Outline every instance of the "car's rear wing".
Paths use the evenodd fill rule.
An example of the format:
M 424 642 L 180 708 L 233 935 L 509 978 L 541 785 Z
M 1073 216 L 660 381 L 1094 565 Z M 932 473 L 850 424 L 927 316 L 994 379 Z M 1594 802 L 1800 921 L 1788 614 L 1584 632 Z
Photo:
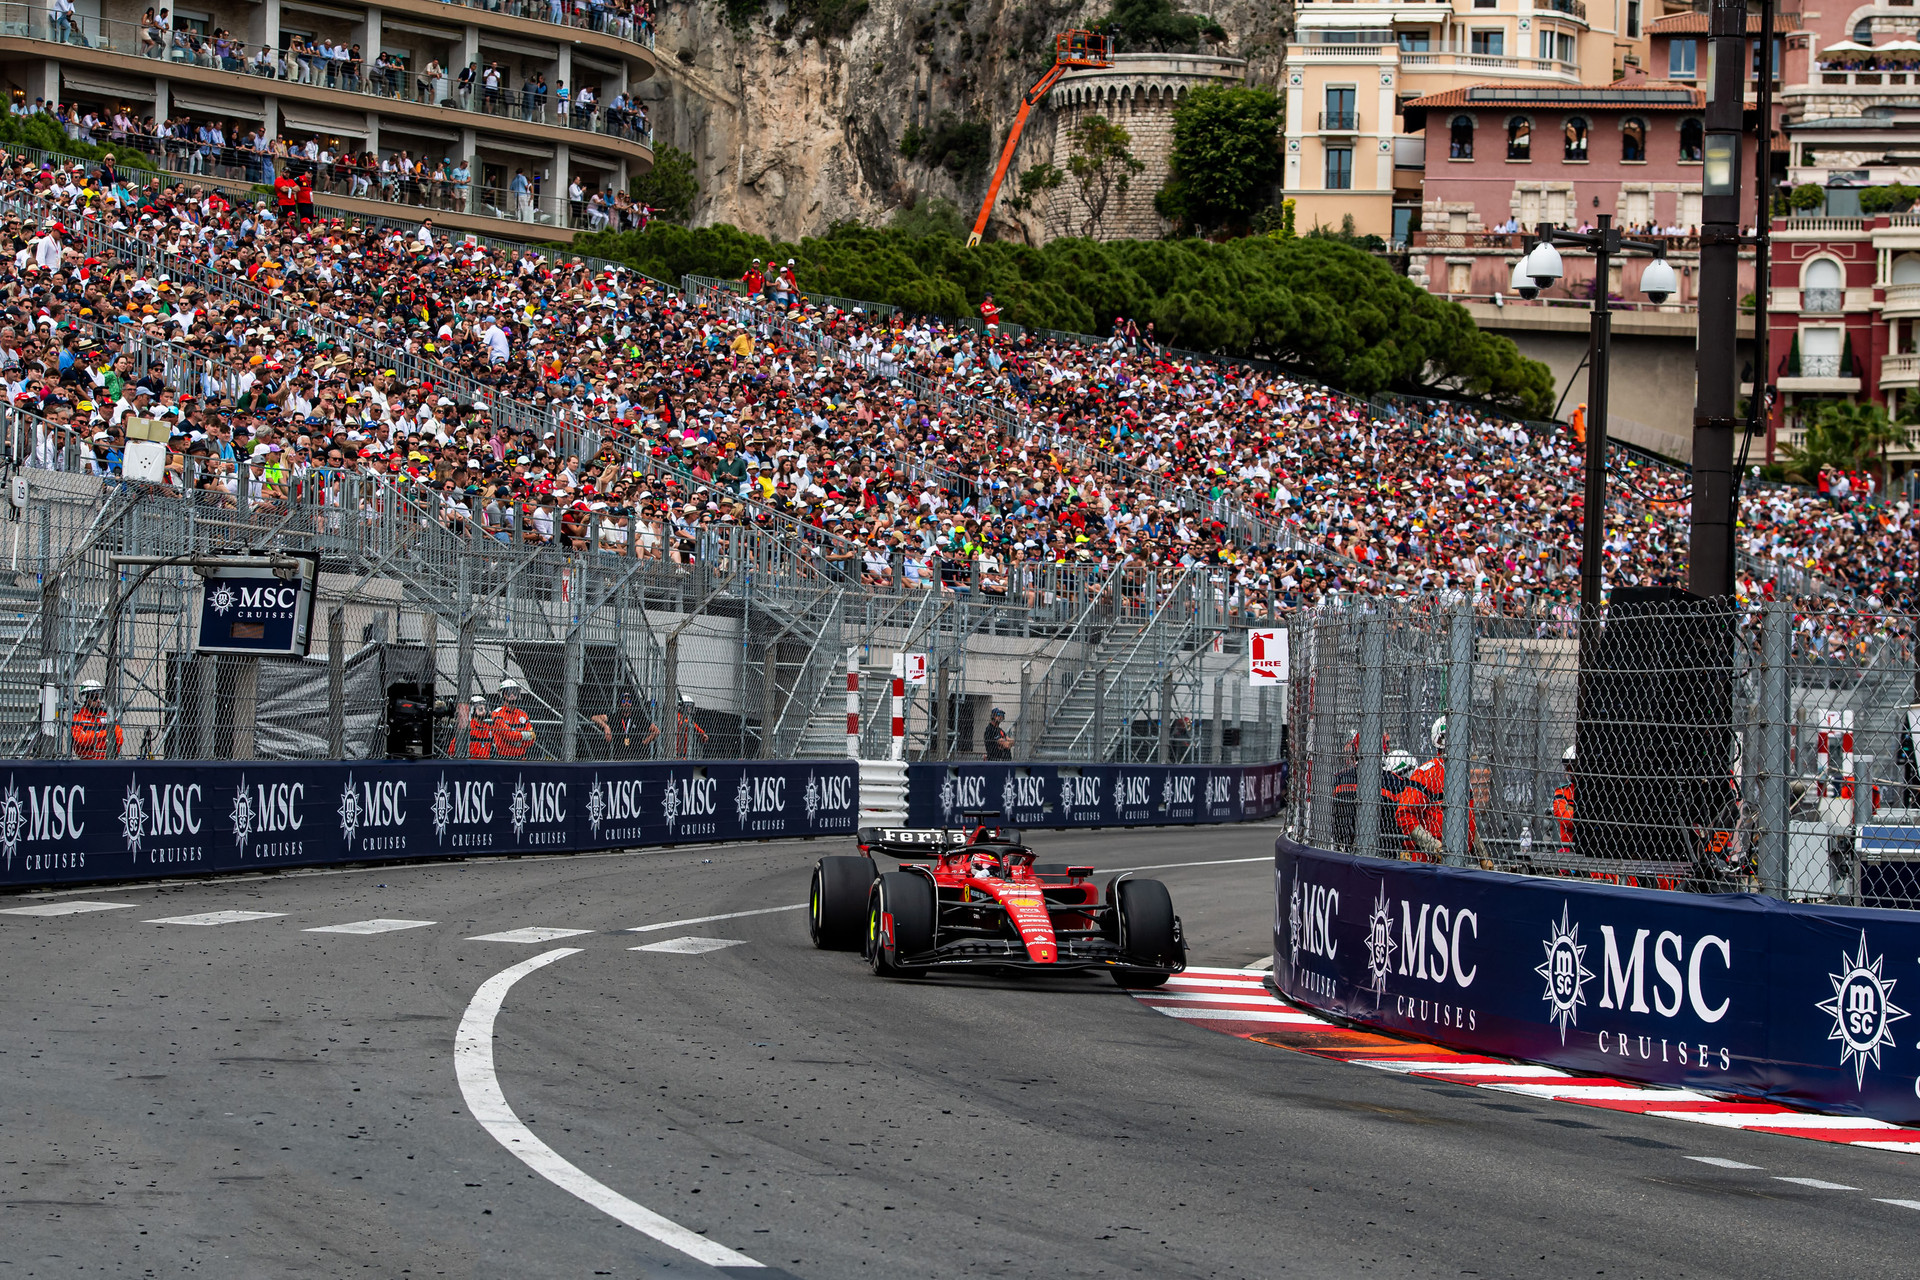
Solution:
M 868 827 L 859 829 L 857 837 L 862 854 L 878 852 L 891 856 L 910 859 L 938 857 L 944 850 L 967 846 L 973 833 L 965 828 L 936 828 L 932 829 Z

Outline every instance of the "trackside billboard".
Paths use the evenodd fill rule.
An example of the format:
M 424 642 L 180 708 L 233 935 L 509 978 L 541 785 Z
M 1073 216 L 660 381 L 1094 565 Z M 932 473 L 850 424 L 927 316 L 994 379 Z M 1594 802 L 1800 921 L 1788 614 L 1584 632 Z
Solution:
M 855 762 L 715 762 L 552 764 L 497 761 L 198 764 L 116 761 L 0 764 L 0 885 L 17 886 L 372 860 L 635 847 L 678 843 L 852 834 L 858 826 L 858 770 Z
M 1079 828 L 1222 823 L 1272 817 L 1285 806 L 1285 766 L 1279 764 L 1202 766 L 927 763 L 908 766 L 909 825 L 920 827 L 962 826 L 966 812 L 998 809 L 1010 825 L 1026 828 Z
M 1920 1123 L 1920 1021 L 1905 1006 L 1920 1008 L 1920 914 L 1885 910 L 1803 906 L 1754 895 L 1702 895 L 1624 888 L 1581 879 L 1527 877 L 1358 858 L 1312 849 L 1282 838 L 1275 845 L 1274 981 L 1287 997 L 1364 1024 L 1453 1046 L 1631 1080 L 1740 1094 L 1906 1124 Z

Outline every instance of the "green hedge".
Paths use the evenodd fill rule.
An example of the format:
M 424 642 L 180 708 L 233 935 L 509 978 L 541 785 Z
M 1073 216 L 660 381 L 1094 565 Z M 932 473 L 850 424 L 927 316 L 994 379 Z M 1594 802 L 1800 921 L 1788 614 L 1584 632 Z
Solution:
M 81 159 L 98 161 L 110 152 L 114 155 L 116 166 L 121 170 L 154 170 L 154 165 L 146 155 L 130 145 L 114 146 L 91 145 L 69 137 L 61 126 L 47 115 L 32 115 L 24 117 L 0 117 L 0 146 L 28 147 L 67 155 Z
M 752 260 L 796 261 L 799 280 L 806 290 L 893 304 L 909 311 L 951 318 L 972 317 L 988 292 L 1015 324 L 1104 335 L 1119 315 L 1154 324 L 1157 340 L 1175 347 L 1224 355 L 1271 359 L 1353 393 L 1454 389 L 1496 401 L 1537 419 L 1552 413 L 1553 381 L 1546 365 L 1522 357 L 1510 339 L 1479 331 L 1464 307 L 1435 297 L 1393 272 L 1382 259 L 1336 241 L 1308 238 L 1252 237 L 1217 243 L 1202 240 L 1112 241 L 1057 239 L 1040 248 L 998 241 L 970 249 L 955 239 L 848 225 L 786 245 L 723 224 L 694 229 L 657 224 L 644 232 L 598 233 L 578 236 L 572 250 L 621 261 L 668 282 L 690 274 L 737 280 Z

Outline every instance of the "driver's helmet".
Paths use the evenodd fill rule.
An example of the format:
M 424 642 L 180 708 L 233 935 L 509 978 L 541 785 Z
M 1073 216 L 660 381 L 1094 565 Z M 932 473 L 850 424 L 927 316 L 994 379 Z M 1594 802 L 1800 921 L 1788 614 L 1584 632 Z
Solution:
M 969 874 L 975 878 L 991 878 L 999 872 L 999 859 L 991 853 L 980 852 L 972 854 L 969 859 Z

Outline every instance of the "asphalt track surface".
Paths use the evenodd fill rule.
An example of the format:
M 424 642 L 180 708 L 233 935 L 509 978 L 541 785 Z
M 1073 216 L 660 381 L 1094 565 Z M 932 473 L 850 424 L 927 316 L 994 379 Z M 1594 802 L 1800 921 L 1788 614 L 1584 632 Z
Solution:
M 0 908 L 85 900 L 131 906 L 60 916 L 0 915 L 5 1017 L 0 1022 L 0 1276 L 712 1276 L 720 1274 L 545 1180 L 481 1126 L 455 1074 L 455 1037 L 488 979 L 538 955 L 567 950 L 506 990 L 491 1035 L 499 1088 L 517 1120 L 586 1178 L 710 1240 L 801 1280 L 862 1276 L 1911 1276 L 1919 1269 L 1920 1183 L 1913 1158 L 1533 1102 L 1316 1059 L 1192 1027 L 1139 1005 L 1104 978 L 877 980 L 854 955 L 812 951 L 798 910 L 633 933 L 631 927 L 801 903 L 813 857 L 849 849 L 826 841 L 303 873 L 3 900 Z M 1257 859 L 1162 869 L 1199 964 L 1244 966 L 1269 950 L 1271 826 L 1035 837 L 1046 855 L 1112 867 Z M 307 931 L 376 917 L 435 923 L 366 935 Z M 147 921 L 219 910 L 283 914 L 205 927 Z M 474 937 L 531 926 L 591 931 L 528 945 Z M 630 950 L 683 936 L 739 941 L 702 954 Z

